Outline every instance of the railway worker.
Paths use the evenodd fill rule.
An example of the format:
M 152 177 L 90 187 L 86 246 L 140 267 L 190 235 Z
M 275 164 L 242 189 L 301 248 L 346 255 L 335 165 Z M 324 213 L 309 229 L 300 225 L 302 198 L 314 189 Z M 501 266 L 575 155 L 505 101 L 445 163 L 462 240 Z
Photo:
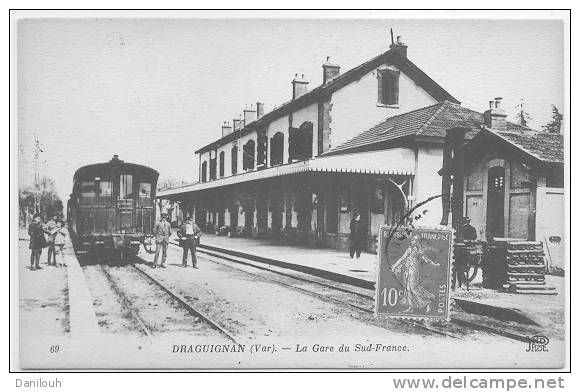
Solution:
M 178 230 L 177 234 L 181 241 L 181 246 L 183 247 L 183 251 L 182 266 L 187 268 L 187 260 L 188 252 L 192 253 L 191 254 L 192 262 L 192 267 L 197 269 L 196 246 L 201 235 L 201 231 L 199 227 L 194 223 L 191 216 L 187 216 L 185 221 Z
M 54 238 L 55 260 L 55 266 L 57 257 L 58 258 L 61 266 L 66 266 L 64 258 L 64 249 L 65 245 L 66 231 L 63 225 L 63 221 L 59 219 L 56 222 L 56 228 L 54 234 Z
M 171 234 L 171 228 L 170 224 L 167 220 L 167 214 L 162 212 L 161 216 L 161 220 L 157 222 L 154 227 L 153 232 L 156 238 L 156 249 L 154 263 L 153 268 L 157 268 L 160 253 L 162 253 L 161 264 L 158 266 L 161 268 L 165 268 L 165 264 L 167 253 L 167 249 L 169 241 Z
M 57 222 L 59 218 L 57 215 L 53 215 L 53 216 L 44 226 L 44 231 L 46 234 L 46 238 L 48 247 L 47 252 L 47 265 L 52 265 L 56 266 L 56 260 L 55 245 L 54 241 L 57 229 Z
M 356 256 L 356 259 L 359 259 L 362 250 L 363 240 L 363 234 L 362 229 L 361 216 L 359 212 L 355 210 L 353 217 L 350 222 L 350 257 L 353 258 Z
M 462 238 L 464 240 L 469 240 L 473 241 L 477 240 L 477 232 L 475 228 L 470 224 L 471 220 L 467 216 L 463 218 L 463 222 L 458 231 L 457 236 L 458 238 Z
M 41 269 L 39 262 L 43 247 L 45 247 L 46 243 L 44 232 L 41 221 L 41 215 L 37 213 L 33 215 L 33 220 L 30 224 L 28 229 L 28 233 L 30 237 L 29 249 L 31 250 L 30 263 L 30 267 L 32 271 L 37 269 Z

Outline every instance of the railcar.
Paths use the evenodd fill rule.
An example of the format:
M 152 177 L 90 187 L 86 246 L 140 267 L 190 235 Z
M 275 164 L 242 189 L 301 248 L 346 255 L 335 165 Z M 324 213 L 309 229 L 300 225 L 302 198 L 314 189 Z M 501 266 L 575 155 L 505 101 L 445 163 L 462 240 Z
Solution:
M 159 172 L 146 166 L 124 162 L 115 155 L 109 162 L 89 165 L 79 168 L 75 173 L 73 179 L 73 190 L 67 205 L 67 215 L 69 228 L 77 253 L 112 256 L 122 259 L 136 256 L 142 244 L 147 252 L 151 253 L 152 232 L 155 221 L 155 207 L 154 203 Z

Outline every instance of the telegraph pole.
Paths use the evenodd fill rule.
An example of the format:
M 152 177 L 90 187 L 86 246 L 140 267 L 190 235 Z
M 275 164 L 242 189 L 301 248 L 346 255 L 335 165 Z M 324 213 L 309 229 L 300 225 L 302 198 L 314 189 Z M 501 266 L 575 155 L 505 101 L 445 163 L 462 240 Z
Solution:
M 39 172 L 39 164 L 40 154 L 43 150 L 37 137 L 35 132 L 33 135 L 34 137 L 34 186 L 35 190 L 34 195 L 35 209 L 35 213 L 40 213 L 40 199 L 38 194 L 40 177 Z

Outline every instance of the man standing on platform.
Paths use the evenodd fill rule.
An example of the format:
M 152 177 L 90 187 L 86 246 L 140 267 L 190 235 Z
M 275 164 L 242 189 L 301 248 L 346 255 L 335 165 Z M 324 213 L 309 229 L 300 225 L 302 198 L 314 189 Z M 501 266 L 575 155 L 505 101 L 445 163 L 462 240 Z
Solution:
M 39 262 L 43 247 L 46 245 L 46 240 L 44 235 L 44 231 L 41 222 L 41 215 L 37 212 L 33 217 L 33 221 L 29 224 L 28 233 L 30 238 L 29 249 L 31 250 L 30 263 L 30 269 L 33 271 L 37 269 L 40 269 Z
M 363 238 L 363 233 L 362 229 L 361 216 L 358 211 L 354 211 L 354 215 L 350 222 L 350 257 L 353 258 L 356 256 L 356 259 L 359 259 L 362 249 L 364 239 Z
M 153 232 L 156 238 L 156 250 L 153 268 L 156 268 L 158 264 L 159 255 L 162 251 L 162 255 L 161 264 L 158 266 L 161 268 L 165 268 L 165 264 L 167 253 L 167 249 L 169 241 L 171 234 L 171 227 L 167 219 L 167 214 L 162 212 L 161 216 L 161 220 L 156 223 L 154 227 Z
M 47 253 L 48 254 L 47 259 L 47 265 L 52 265 L 56 266 L 56 259 L 55 242 L 55 237 L 57 229 L 57 222 L 59 218 L 56 214 L 44 225 L 44 232 L 46 233 L 48 246 Z
M 177 233 L 181 241 L 181 245 L 183 248 L 183 253 L 182 266 L 187 268 L 187 260 L 188 252 L 191 252 L 191 255 L 193 268 L 197 268 L 196 246 L 201 235 L 201 231 L 199 227 L 194 223 L 191 216 L 188 216 L 183 224 L 180 228 Z

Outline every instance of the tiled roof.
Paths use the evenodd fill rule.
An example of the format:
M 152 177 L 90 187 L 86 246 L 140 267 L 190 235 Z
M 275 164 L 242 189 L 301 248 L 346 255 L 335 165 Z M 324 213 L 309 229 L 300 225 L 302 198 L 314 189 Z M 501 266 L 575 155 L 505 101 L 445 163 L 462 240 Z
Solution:
M 552 163 L 564 163 L 564 154 L 563 135 L 530 131 L 526 132 L 505 132 L 489 130 L 493 133 L 512 145 L 541 161 Z
M 483 124 L 483 114 L 463 107 L 459 104 L 448 101 L 444 101 L 433 105 L 395 116 L 389 118 L 367 130 L 362 132 L 353 138 L 327 152 L 326 154 L 342 153 L 352 150 L 379 143 L 386 142 L 408 136 L 445 137 L 447 129 L 458 127 L 472 128 L 472 131 L 467 133 L 466 138 L 470 139 L 478 133 Z M 514 132 L 531 131 L 531 129 L 507 122 L 507 131 Z
M 371 71 L 380 65 L 386 63 L 393 64 L 398 68 L 419 86 L 439 102 L 448 101 L 459 103 L 459 101 L 426 74 L 405 55 L 401 55 L 399 50 L 392 49 L 379 55 L 338 76 L 325 84 L 320 85 L 296 99 L 288 101 L 277 107 L 260 118 L 248 124 L 245 124 L 245 128 L 227 135 L 197 150 L 195 154 L 200 153 L 213 149 L 225 144 L 245 134 L 255 132 L 256 128 L 275 120 L 281 116 L 317 101 L 322 96 L 328 95 L 359 79 L 363 75 Z
M 405 136 L 416 135 L 427 122 L 432 119 L 443 105 L 443 103 L 437 104 L 399 115 L 391 117 L 369 129 L 359 134 L 353 138 L 326 153 L 331 154 L 338 152 L 342 152 L 364 146 L 391 140 L 400 138 Z

